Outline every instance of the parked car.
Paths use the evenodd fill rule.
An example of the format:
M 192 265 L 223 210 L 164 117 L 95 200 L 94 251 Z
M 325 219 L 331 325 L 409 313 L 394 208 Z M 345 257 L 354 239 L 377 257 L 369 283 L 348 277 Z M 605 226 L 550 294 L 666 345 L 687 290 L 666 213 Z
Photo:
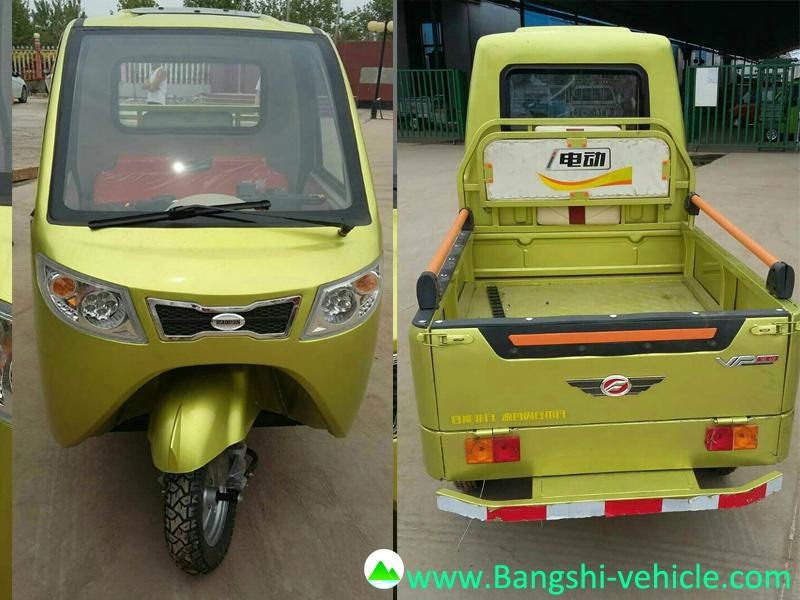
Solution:
M 21 78 L 18 73 L 12 73 L 12 98 L 20 103 L 26 103 L 28 98 L 29 92 L 27 85 L 24 79 Z

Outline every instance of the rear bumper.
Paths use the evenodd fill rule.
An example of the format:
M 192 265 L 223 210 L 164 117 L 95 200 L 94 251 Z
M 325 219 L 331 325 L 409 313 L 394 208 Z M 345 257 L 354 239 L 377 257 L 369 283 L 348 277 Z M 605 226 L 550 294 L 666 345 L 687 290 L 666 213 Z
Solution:
M 437 493 L 437 503 L 440 510 L 483 521 L 536 521 L 594 517 L 611 517 L 672 512 L 686 512 L 735 508 L 752 504 L 781 489 L 783 476 L 777 470 L 738 487 L 706 489 L 700 488 L 692 470 L 677 471 L 623 473 L 533 478 L 530 498 L 513 500 L 489 500 L 448 489 L 440 489 Z

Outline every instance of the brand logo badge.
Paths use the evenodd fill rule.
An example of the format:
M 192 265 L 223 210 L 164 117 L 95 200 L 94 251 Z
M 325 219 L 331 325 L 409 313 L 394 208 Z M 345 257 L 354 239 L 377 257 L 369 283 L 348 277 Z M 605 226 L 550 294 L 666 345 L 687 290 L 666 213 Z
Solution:
M 370 585 L 379 589 L 388 589 L 396 587 L 402 579 L 404 572 L 404 564 L 400 556 L 391 550 L 385 549 L 380 549 L 371 553 L 367 558 L 364 565 L 364 575 Z
M 622 375 L 610 375 L 604 378 L 572 380 L 567 381 L 568 384 L 579 389 L 585 393 L 594 396 L 601 396 L 618 397 L 628 395 L 635 395 L 647 391 L 653 386 L 663 381 L 664 377 L 650 376 L 652 377 L 633 377 L 629 378 Z
M 720 357 L 716 357 L 717 362 L 724 367 L 728 368 L 742 366 L 749 366 L 768 365 L 773 364 L 779 360 L 779 355 L 743 355 L 739 356 L 734 356 L 726 360 Z
M 560 148 L 553 151 L 547 166 L 547 170 L 606 170 L 610 169 L 610 148 L 586 148 L 582 149 L 576 148 Z
M 245 324 L 245 319 L 241 315 L 233 313 L 222 313 L 214 316 L 211 320 L 211 326 L 220 331 L 234 331 L 242 328 Z

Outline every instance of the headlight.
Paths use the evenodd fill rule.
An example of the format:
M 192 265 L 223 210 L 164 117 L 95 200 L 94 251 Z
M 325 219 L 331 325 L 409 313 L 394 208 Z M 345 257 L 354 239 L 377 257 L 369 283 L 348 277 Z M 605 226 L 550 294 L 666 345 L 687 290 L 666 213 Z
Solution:
M 83 275 L 63 267 L 39 254 L 37 258 L 37 276 L 39 288 L 46 304 L 57 317 L 74 328 L 95 336 L 133 343 L 146 343 L 146 338 L 137 317 L 128 291 L 124 288 Z
M 379 299 L 381 290 L 381 277 L 378 262 L 369 267 L 342 280 L 321 286 L 317 293 L 313 308 L 309 316 L 304 339 L 321 337 L 334 334 L 354 327 L 365 320 L 374 311 Z
M 12 377 L 12 308 L 10 304 L 4 302 L 0 302 L 0 420 L 10 421 L 11 411 Z

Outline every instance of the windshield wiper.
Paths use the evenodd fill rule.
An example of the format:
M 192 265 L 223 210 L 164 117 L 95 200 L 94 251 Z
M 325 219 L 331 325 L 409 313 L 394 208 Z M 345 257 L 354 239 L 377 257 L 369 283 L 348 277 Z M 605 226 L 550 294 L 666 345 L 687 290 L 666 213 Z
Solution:
M 254 201 L 219 205 L 191 205 L 175 207 L 163 212 L 142 213 L 94 220 L 88 221 L 88 225 L 91 230 L 120 226 L 144 224 L 172 220 L 180 220 L 202 216 L 207 216 L 247 223 L 254 223 L 252 220 L 230 216 L 230 213 L 237 213 L 244 210 L 253 209 L 269 210 L 271 203 L 268 199 Z M 335 227 L 339 229 L 338 234 L 343 237 L 353 230 L 354 226 L 340 222 L 287 216 L 271 214 L 264 212 L 247 213 L 247 216 L 267 217 L 289 221 L 307 223 L 315 225 Z

